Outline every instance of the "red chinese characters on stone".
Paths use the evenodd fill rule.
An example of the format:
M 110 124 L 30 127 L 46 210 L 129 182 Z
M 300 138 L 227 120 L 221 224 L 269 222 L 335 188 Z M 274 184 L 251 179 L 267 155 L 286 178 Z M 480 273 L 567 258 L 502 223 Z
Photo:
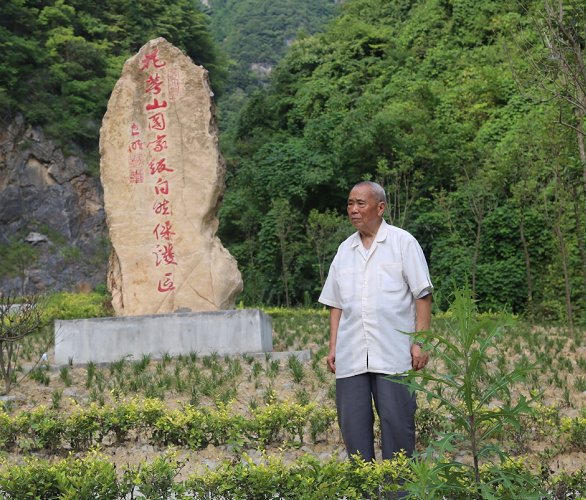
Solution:
M 144 168 L 145 164 L 145 162 L 143 154 L 137 153 L 139 154 L 129 154 L 128 157 L 128 165 L 130 169 Z
M 146 54 L 145 59 L 142 60 L 143 66 L 141 69 L 142 70 L 148 69 L 152 61 L 154 68 L 158 68 L 162 67 L 166 65 L 166 62 L 159 61 L 157 58 L 158 53 L 158 49 L 154 49 L 154 51 L 150 54 Z
M 172 235 L 173 236 L 177 234 L 171 231 L 171 224 L 168 220 L 163 224 L 157 224 L 157 225 L 153 232 L 158 240 L 160 239 L 164 239 L 168 241 L 170 240 Z
M 154 159 L 150 161 L 149 166 L 151 175 L 155 175 L 155 173 L 161 173 L 164 171 L 170 172 L 174 172 L 174 170 L 167 167 L 165 163 L 166 160 L 167 159 L 163 158 L 159 160 L 158 161 Z
M 156 214 L 161 215 L 168 215 L 170 214 L 169 209 L 169 201 L 165 199 L 164 198 L 162 202 L 157 200 L 153 206 L 153 209 Z
M 173 244 L 171 243 L 161 245 L 157 244 L 156 249 L 153 253 L 156 258 L 156 267 L 163 263 L 166 265 L 178 265 L 175 259 L 176 259 L 173 249 Z
M 176 289 L 176 288 L 173 282 L 172 273 L 166 273 L 165 276 L 165 280 L 162 284 L 162 280 L 159 280 L 158 289 L 159 292 L 163 293 L 171 291 Z
M 143 144 L 141 140 L 140 139 L 135 141 L 134 141 L 130 144 L 129 148 L 129 152 L 139 150 L 143 150 Z
M 144 183 L 145 176 L 144 171 L 144 167 L 145 163 L 143 154 L 129 154 L 128 156 L 129 176 L 130 182 L 135 184 Z
M 166 108 L 167 106 L 167 101 L 163 100 L 162 103 L 159 103 L 157 98 L 153 99 L 153 104 L 147 104 L 146 106 L 146 110 L 149 111 L 154 110 L 160 108 Z
M 144 170 L 141 168 L 137 168 L 139 169 L 130 170 L 129 173 L 130 182 L 136 184 L 144 183 L 145 176 L 144 175 Z
M 170 99 L 175 99 L 179 96 L 180 88 L 179 71 L 176 69 L 171 69 L 171 67 L 168 71 L 168 90 Z
M 149 122 L 148 126 L 149 130 L 165 130 L 166 125 L 165 120 L 163 113 L 158 113 L 154 115 L 149 117 L 148 118 Z
M 140 134 L 139 127 L 136 123 L 132 123 L 131 128 L 131 134 L 133 137 L 138 135 Z
M 158 194 L 168 195 L 169 193 L 169 188 L 168 181 L 164 181 L 160 178 L 159 178 L 155 187 L 155 192 L 158 196 Z
M 145 91 L 145 93 L 153 92 L 153 94 L 157 95 L 162 91 L 161 87 L 163 83 L 163 81 L 159 74 L 157 73 L 154 77 L 150 75 L 146 82 L 147 84 L 147 88 Z
M 160 135 L 162 136 L 157 135 L 157 139 L 154 141 L 149 142 L 146 146 L 148 148 L 153 144 L 154 144 L 153 151 L 156 152 L 160 152 L 167 148 L 167 142 L 163 140 L 168 136 L 164 135 Z

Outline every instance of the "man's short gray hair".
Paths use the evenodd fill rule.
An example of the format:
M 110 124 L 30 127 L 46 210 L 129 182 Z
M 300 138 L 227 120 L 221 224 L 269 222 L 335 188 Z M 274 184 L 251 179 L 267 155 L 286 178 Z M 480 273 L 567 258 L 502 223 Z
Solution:
M 382 186 L 377 183 L 370 181 L 362 181 L 355 185 L 353 188 L 364 186 L 369 186 L 371 189 L 371 193 L 377 204 L 383 201 L 386 205 L 386 194 Z

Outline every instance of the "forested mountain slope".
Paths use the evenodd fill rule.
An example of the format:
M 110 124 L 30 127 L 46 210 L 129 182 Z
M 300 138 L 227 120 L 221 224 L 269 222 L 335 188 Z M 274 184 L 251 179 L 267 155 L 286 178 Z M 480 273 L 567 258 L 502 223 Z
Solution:
M 203 11 L 210 16 L 212 31 L 219 50 L 226 54 L 229 60 L 227 78 L 224 95 L 218 102 L 220 113 L 220 124 L 224 137 L 223 144 L 230 146 L 239 111 L 254 92 L 268 85 L 271 70 L 283 57 L 299 32 L 312 34 L 322 29 L 324 24 L 332 17 L 340 0 L 206 0 Z
M 162 36 L 184 50 L 196 63 L 206 65 L 216 92 L 221 88 L 225 75 L 222 58 L 218 56 L 208 26 L 209 20 L 192 0 L 131 1 L 127 0 L 7 0 L 0 2 L 0 179 L 0 289 L 22 291 L 71 289 L 82 280 L 94 285 L 105 282 L 109 248 L 99 175 L 98 143 L 100 126 L 112 88 L 120 76 L 123 63 L 150 39 Z
M 350 0 L 337 4 L 332 0 L 207 0 L 206 5 L 188 0 L 147 1 L 12 0 L 0 3 L 0 112 L 4 131 L 20 112 L 25 117 L 19 137 L 10 137 L 10 158 L 0 158 L 0 184 L 20 191 L 14 199 L 25 199 L 24 177 L 8 171 L 17 164 L 31 171 L 52 169 L 53 156 L 41 162 L 33 153 L 40 144 L 54 152 L 57 170 L 65 168 L 72 152 L 82 153 L 90 167 L 68 182 L 90 182 L 88 174 L 96 176 L 98 131 L 108 97 L 125 60 L 149 39 L 162 35 L 210 70 L 223 121 L 223 150 L 228 160 L 227 192 L 221 212 L 220 237 L 238 260 L 246 286 L 241 299 L 247 304 L 313 303 L 317 297 L 338 243 L 351 232 L 343 215 L 347 193 L 354 183 L 367 178 L 383 182 L 389 194 L 388 221 L 413 233 L 423 245 L 436 287 L 435 304 L 444 308 L 453 282 L 470 281 L 483 310 L 507 308 L 548 319 L 584 322 L 586 310 L 586 239 L 584 233 L 584 154 L 576 140 L 585 108 L 539 92 L 528 77 L 520 88 L 512 72 L 523 78 L 531 62 L 554 67 L 567 53 L 551 49 L 551 39 L 530 18 L 543 10 L 544 0 Z M 563 0 L 563 23 L 574 35 L 576 52 L 567 56 L 571 67 L 583 59 L 586 12 L 581 1 Z M 59 273 L 68 270 L 67 260 L 90 263 L 95 240 L 82 241 L 73 231 L 58 254 Z M 13 234 L 24 241 L 30 221 L 0 206 L 0 244 Z M 49 215 L 34 226 L 54 237 Z M 43 126 L 45 137 L 37 130 L 23 125 Z M 538 103 L 526 94 L 548 101 Z M 553 125 L 561 119 L 569 126 Z
M 422 244 L 430 262 L 438 305 L 444 306 L 453 282 L 471 280 L 483 310 L 508 308 L 520 313 L 528 307 L 531 288 L 533 312 L 544 317 L 568 320 L 566 289 L 573 303 L 573 315 L 583 317 L 584 278 L 582 274 L 574 208 L 583 215 L 584 202 L 581 190 L 573 198 L 567 179 L 554 172 L 571 172 L 579 159 L 575 133 L 568 128 L 554 127 L 557 103 L 539 104 L 522 96 L 514 80 L 511 66 L 522 72 L 527 65 L 512 39 L 524 30 L 537 51 L 541 42 L 525 9 L 534 12 L 543 2 L 512 3 L 502 0 L 354 0 L 342 5 L 340 14 L 323 33 L 300 38 L 271 75 L 272 87 L 254 95 L 240 117 L 237 139 L 224 207 L 221 212 L 221 237 L 239 261 L 245 275 L 245 300 L 277 302 L 315 300 L 319 292 L 322 269 L 335 250 L 336 233 L 326 242 L 317 243 L 313 233 L 323 234 L 337 221 L 329 210 L 345 211 L 345 198 L 353 184 L 368 177 L 385 183 L 395 210 L 388 213 L 392 222 L 412 232 Z M 583 26 L 583 9 L 572 2 L 574 26 Z M 561 250 L 565 252 L 566 281 Z M 570 109 L 567 120 L 576 120 Z
M 124 61 L 136 53 L 140 47 L 150 39 L 162 36 L 183 50 L 198 64 L 203 64 L 209 70 L 213 86 L 220 88 L 225 75 L 208 28 L 206 17 L 192 0 L 174 0 L 148 1 L 114 0 L 95 1 L 91 0 L 7 0 L 0 4 L 0 109 L 1 116 L 12 116 L 19 112 L 23 114 L 27 123 L 44 126 L 45 132 L 65 145 L 72 140 L 88 153 L 96 151 L 101 123 L 110 93 L 121 72 Z
M 27 275 L 25 282 L 35 286 L 62 288 L 84 279 L 95 285 L 100 279 L 95 270 L 104 268 L 105 222 L 101 208 L 86 235 L 78 229 L 88 224 L 85 212 L 74 199 L 88 197 L 86 192 L 76 194 L 73 186 L 92 185 L 92 197 L 101 196 L 97 147 L 101 122 L 111 90 L 119 77 L 124 61 L 150 39 L 162 36 L 183 50 L 198 64 L 202 64 L 209 70 L 215 94 L 219 100 L 222 127 L 228 146 L 239 110 L 253 92 L 267 84 L 269 71 L 284 55 L 299 30 L 313 34 L 333 15 L 335 0 L 210 0 L 202 3 L 198 0 L 130 1 L 126 0 L 107 0 L 103 2 L 72 0 L 8 0 L 0 4 L 0 133 L 3 143 L 0 159 L 0 278 L 22 289 L 21 276 Z M 63 168 L 61 159 L 79 166 L 72 178 L 52 175 Z M 47 254 L 50 238 L 58 239 L 60 249 Z M 40 228 L 45 232 L 32 243 L 26 239 Z M 211 29 L 215 30 L 218 47 L 214 42 Z M 38 154 L 46 149 L 56 153 Z M 101 256 L 96 266 L 96 254 Z

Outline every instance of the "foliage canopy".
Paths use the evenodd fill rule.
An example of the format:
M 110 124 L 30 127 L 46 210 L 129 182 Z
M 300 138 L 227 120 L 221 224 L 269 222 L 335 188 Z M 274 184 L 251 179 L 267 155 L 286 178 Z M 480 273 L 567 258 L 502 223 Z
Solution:
M 188 0 L 135 1 L 125 0 L 106 0 L 102 2 L 75 0 L 8 0 L 0 5 L 0 46 L 3 56 L 0 62 L 0 112 L 21 112 L 29 123 L 43 125 L 52 137 L 60 139 L 65 146 L 71 139 L 86 151 L 96 148 L 102 119 L 110 93 L 121 72 L 124 61 L 138 51 L 151 38 L 163 37 L 186 52 L 198 64 L 203 64 L 210 72 L 211 81 L 215 88 L 220 88 L 225 75 L 222 58 L 218 55 L 208 28 L 208 19 L 198 8 L 196 2 Z

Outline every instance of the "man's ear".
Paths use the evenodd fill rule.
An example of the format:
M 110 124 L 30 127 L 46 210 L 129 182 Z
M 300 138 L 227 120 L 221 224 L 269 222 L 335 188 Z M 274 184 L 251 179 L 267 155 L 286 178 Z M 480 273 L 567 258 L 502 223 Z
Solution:
M 378 211 L 378 216 L 382 216 L 384 213 L 386 206 L 385 202 L 379 202 Z

